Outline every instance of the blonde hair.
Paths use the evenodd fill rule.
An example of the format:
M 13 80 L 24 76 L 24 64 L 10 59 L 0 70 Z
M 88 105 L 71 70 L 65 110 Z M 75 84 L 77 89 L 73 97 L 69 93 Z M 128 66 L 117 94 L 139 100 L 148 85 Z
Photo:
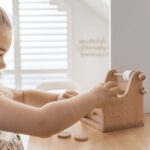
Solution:
M 12 27 L 11 23 L 8 16 L 4 10 L 0 7 L 0 32 L 5 25 L 9 28 L 11 29 Z

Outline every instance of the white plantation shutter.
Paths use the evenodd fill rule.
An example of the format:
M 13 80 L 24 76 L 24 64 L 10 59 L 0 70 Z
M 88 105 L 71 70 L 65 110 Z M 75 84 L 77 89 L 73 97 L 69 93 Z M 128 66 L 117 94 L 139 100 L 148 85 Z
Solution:
M 68 31 L 67 16 L 67 12 L 59 11 L 57 5 L 50 5 L 50 0 L 14 0 L 14 12 L 15 26 L 14 46 L 15 58 L 15 69 L 14 74 L 15 72 L 16 79 L 15 83 L 17 87 L 28 88 L 35 88 L 37 84 L 44 81 L 66 79 L 68 74 Z

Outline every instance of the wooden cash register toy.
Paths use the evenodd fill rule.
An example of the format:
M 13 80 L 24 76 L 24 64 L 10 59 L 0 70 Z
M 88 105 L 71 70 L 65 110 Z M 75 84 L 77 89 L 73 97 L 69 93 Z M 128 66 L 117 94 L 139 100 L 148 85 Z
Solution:
M 115 70 L 110 70 L 107 75 L 105 82 L 109 81 L 113 81 L 117 83 L 118 86 L 120 87 L 125 91 L 123 95 L 117 95 L 117 99 L 113 104 L 110 100 L 110 104 L 107 105 L 102 108 L 97 108 L 92 111 L 89 115 L 81 119 L 81 121 L 95 128 L 104 132 L 107 132 L 122 129 L 133 127 L 143 126 L 144 125 L 143 118 L 143 96 L 146 92 L 143 86 L 142 85 L 144 78 L 145 80 L 145 75 L 142 73 L 138 71 L 125 71 L 123 74 L 119 73 Z

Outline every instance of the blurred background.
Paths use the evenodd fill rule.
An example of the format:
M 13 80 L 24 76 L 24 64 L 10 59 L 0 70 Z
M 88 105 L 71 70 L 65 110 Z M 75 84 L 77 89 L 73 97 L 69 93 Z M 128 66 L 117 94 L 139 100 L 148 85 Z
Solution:
M 6 0 L 0 0 L 0 4 L 8 13 L 12 21 L 13 27 L 13 42 L 9 52 L 6 57 L 7 67 L 3 72 L 3 78 L 2 82 L 9 87 L 24 88 L 36 88 L 39 83 L 50 81 L 62 81 L 68 79 L 73 80 L 78 86 L 78 90 L 82 92 L 88 90 L 96 84 L 103 82 L 106 73 L 110 67 L 109 50 L 109 8 L 110 4 L 109 0 L 63 0 L 65 1 L 57 0 Z
M 150 73 L 149 69 L 150 43 L 150 1 L 148 0 L 143 1 L 139 0 L 114 0 L 110 2 L 110 0 L 6 0 L 0 0 L 0 4 L 8 13 L 13 25 L 13 40 L 11 48 L 6 57 L 7 67 L 3 72 L 3 77 L 1 81 L 8 87 L 25 88 L 36 88 L 43 83 L 55 85 L 50 83 L 66 83 L 66 81 L 72 82 L 77 85 L 77 89 L 80 93 L 88 90 L 97 84 L 104 81 L 105 76 L 109 69 L 114 68 L 122 73 L 126 70 L 139 70 L 146 74 L 147 79 L 144 83 L 145 88 L 149 91 L 150 87 L 149 79 Z M 150 108 L 149 93 L 147 93 L 144 102 L 144 112 L 150 112 Z

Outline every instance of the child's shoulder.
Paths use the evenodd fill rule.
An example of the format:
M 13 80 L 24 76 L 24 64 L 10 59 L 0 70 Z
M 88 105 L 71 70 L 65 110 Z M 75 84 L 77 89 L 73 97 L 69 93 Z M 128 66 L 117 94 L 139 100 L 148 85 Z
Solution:
M 0 95 L 1 95 L 5 96 L 9 98 L 13 98 L 13 93 L 7 88 L 3 86 L 4 85 L 0 83 Z

